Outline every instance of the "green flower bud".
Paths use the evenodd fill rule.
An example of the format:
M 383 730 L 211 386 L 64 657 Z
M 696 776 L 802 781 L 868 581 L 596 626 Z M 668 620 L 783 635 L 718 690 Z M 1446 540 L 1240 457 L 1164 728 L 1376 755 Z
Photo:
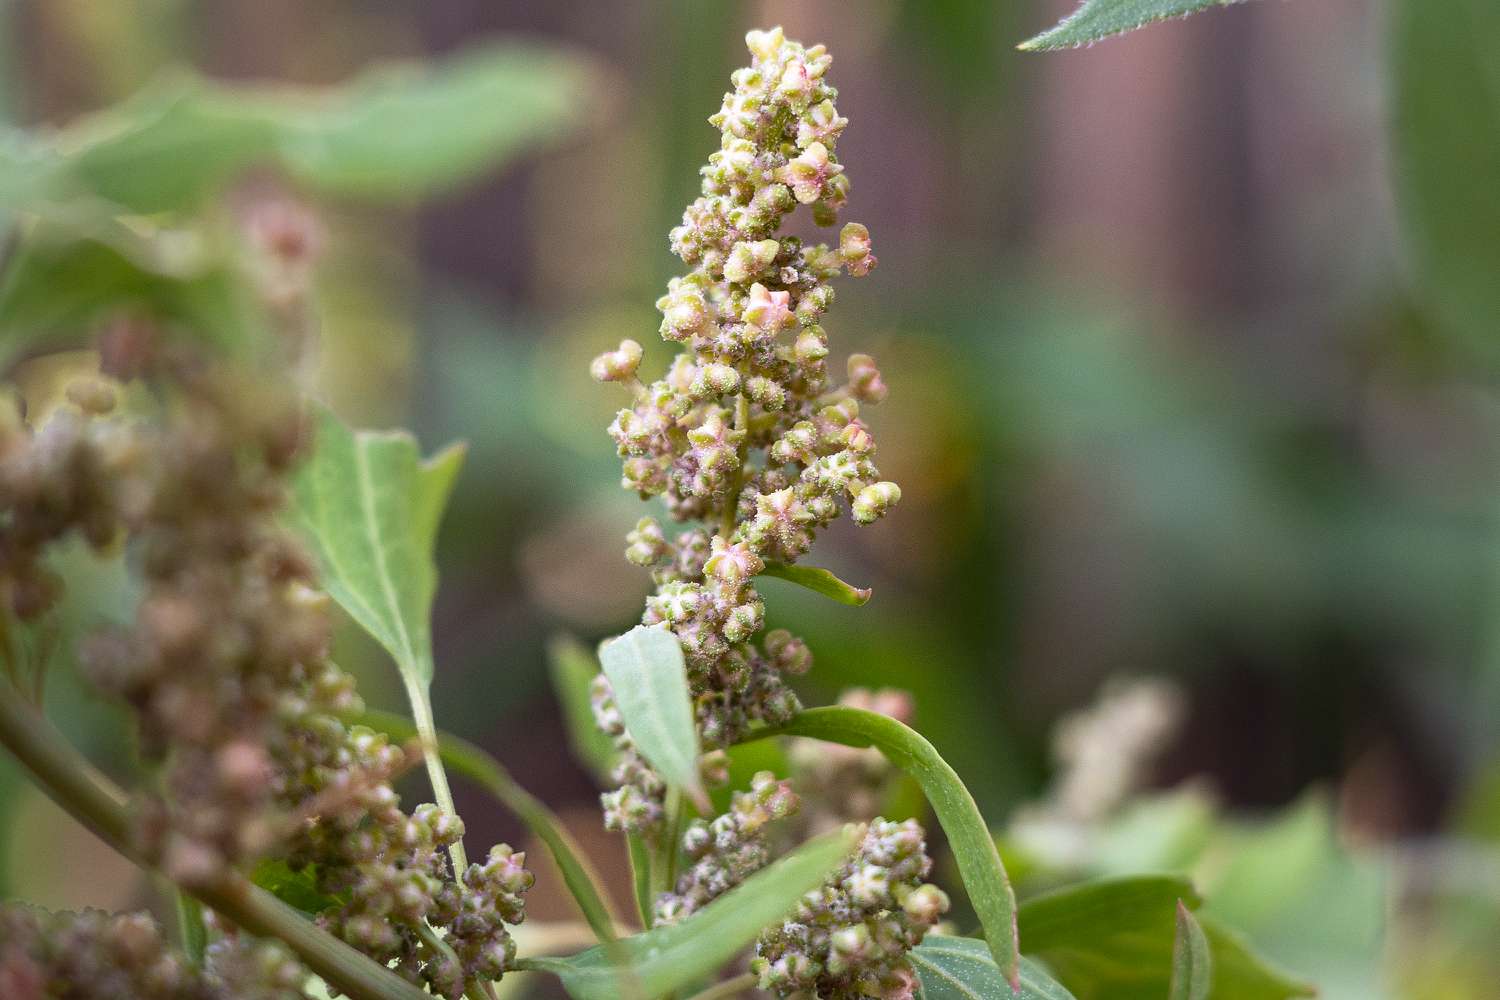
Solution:
M 876 483 L 861 490 L 852 505 L 852 515 L 859 524 L 869 524 L 883 516 L 901 500 L 901 489 L 893 482 L 884 481 Z

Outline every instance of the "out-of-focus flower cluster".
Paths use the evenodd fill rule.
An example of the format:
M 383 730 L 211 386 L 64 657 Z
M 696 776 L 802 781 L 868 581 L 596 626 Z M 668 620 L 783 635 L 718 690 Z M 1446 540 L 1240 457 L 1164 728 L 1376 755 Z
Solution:
M 760 937 L 751 966 L 761 988 L 785 997 L 801 992 L 827 1000 L 908 1000 L 913 996 L 917 980 L 905 957 L 948 910 L 949 900 L 939 887 L 923 882 L 931 868 L 921 827 L 913 819 L 899 823 L 876 819 L 870 825 L 855 854 L 823 887 L 805 896 L 792 916 Z
M 1017 845 L 1058 869 L 1084 865 L 1094 855 L 1102 823 L 1117 812 L 1148 778 L 1150 767 L 1178 727 L 1183 711 L 1181 691 L 1163 678 L 1146 677 L 1110 681 L 1093 704 L 1082 707 L 1061 719 L 1054 732 L 1052 750 L 1060 769 L 1045 799 L 1017 809 L 1010 832 Z
M 809 804 L 800 819 L 807 832 L 815 834 L 838 828 L 846 822 L 867 820 L 880 813 L 891 791 L 892 781 L 898 772 L 878 749 L 852 747 L 804 739 L 790 741 L 788 753 L 796 784 Z M 895 689 L 871 690 L 856 688 L 841 693 L 838 704 L 886 715 L 903 723 L 910 723 L 913 711 L 912 700 L 907 692 Z
M 113 915 L 97 911 L 51 913 L 18 904 L 0 904 L 0 996 L 8 1000 L 239 1000 L 303 1000 L 307 973 L 279 944 L 240 935 L 228 936 L 209 947 L 201 970 L 169 946 L 156 923 L 145 913 Z
M 0 596 L 17 618 L 35 618 L 56 600 L 60 587 L 44 567 L 46 547 L 76 531 L 100 549 L 126 538 L 144 587 L 132 624 L 95 633 L 83 647 L 83 666 L 95 684 L 130 705 L 139 723 L 140 747 L 161 775 L 152 789 L 137 794 L 133 836 L 141 853 L 182 885 L 209 885 L 268 856 L 315 873 L 318 888 L 336 902 L 318 922 L 367 954 L 450 999 L 461 996 L 469 979 L 497 979 L 515 958 L 507 924 L 519 923 L 531 876 L 505 844 L 455 880 L 445 853 L 464 833 L 460 820 L 427 803 L 406 814 L 390 782 L 408 766 L 408 750 L 340 719 L 363 709 L 351 679 L 328 662 L 329 602 L 315 587 L 314 567 L 280 522 L 288 478 L 303 445 L 301 413 L 291 386 L 179 351 L 137 358 L 131 374 L 145 374 L 159 394 L 156 420 L 107 416 L 114 393 L 107 382 L 86 381 L 68 391 L 70 403 L 33 431 L 14 407 L 0 416 Z
M 887 390 L 871 357 L 852 354 L 842 385 L 830 381 L 828 335 L 819 321 L 834 299 L 830 279 L 844 270 L 862 276 L 876 265 L 866 228 L 852 222 L 843 228 L 837 248 L 778 234 L 783 221 L 799 204 L 811 206 L 817 223 L 831 226 L 848 195 L 848 180 L 833 150 L 846 121 L 833 105 L 838 93 L 825 81 L 831 58 L 822 46 L 805 48 L 775 29 L 748 34 L 752 65 L 735 72 L 720 111 L 709 120 L 723 131 L 721 146 L 703 169 L 702 193 L 671 234 L 671 248 L 693 270 L 673 280 L 659 303 L 662 337 L 684 346 L 663 378 L 646 384 L 638 376 L 643 350 L 632 340 L 593 361 L 595 378 L 623 383 L 635 398 L 609 428 L 624 460 L 623 484 L 644 497 L 662 495 L 674 521 L 701 523 L 671 537 L 655 519 L 645 517 L 628 536 L 627 559 L 652 570 L 657 587 L 641 620 L 646 624 L 669 623 L 685 652 L 704 748 L 721 749 L 743 736 L 754 722 L 783 722 L 801 707 L 783 677 L 809 669 L 811 656 L 803 642 L 778 629 L 754 641 L 763 628 L 764 608 L 752 582 L 768 560 L 793 561 L 809 550 L 814 534 L 848 508 L 859 523 L 872 523 L 899 500 L 899 488 L 878 478 L 873 438 L 860 416 L 861 405 L 879 402 Z M 661 818 L 661 784 L 627 748 L 618 791 L 605 798 L 610 826 L 652 831 Z

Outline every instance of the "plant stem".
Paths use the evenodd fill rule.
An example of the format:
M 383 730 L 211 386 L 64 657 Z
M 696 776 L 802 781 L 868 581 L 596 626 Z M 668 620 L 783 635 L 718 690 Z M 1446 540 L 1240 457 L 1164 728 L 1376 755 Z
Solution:
M 627 841 L 635 901 L 642 929 L 649 930 L 653 923 L 653 900 L 651 884 L 651 864 L 650 853 L 644 840 L 639 833 L 627 833 Z
M 440 755 L 438 738 L 430 702 L 430 693 L 410 671 L 403 670 L 401 673 L 405 682 L 417 734 L 420 741 L 429 779 L 437 806 L 449 818 L 458 819 L 446 773 Z M 449 848 L 455 879 L 461 888 L 469 864 L 461 836 Z
M 726 1000 L 754 987 L 758 980 L 756 975 L 747 972 L 728 980 L 716 984 L 692 996 L 687 1000 Z
M 656 854 L 651 865 L 651 897 L 653 901 L 663 893 L 672 891 L 675 887 L 680 823 L 683 810 L 683 798 L 679 789 L 672 787 L 668 789 L 665 805 L 665 816 L 660 840 L 656 845 Z
M 518 784 L 496 759 L 481 748 L 449 734 L 435 733 L 436 745 L 442 764 L 486 790 L 518 816 L 547 847 L 582 914 L 601 942 L 613 940 L 619 919 L 608 900 L 598 887 L 600 882 L 579 845 L 570 836 L 562 822 L 546 805 Z M 399 715 L 373 711 L 362 716 L 356 721 L 398 739 L 408 739 L 413 731 L 412 723 Z
M 258 888 L 235 871 L 208 885 L 182 888 L 192 896 L 253 935 L 278 939 L 289 947 L 316 974 L 355 1000 L 430 1000 L 428 995 L 305 919 L 300 913 Z M 141 867 L 150 869 L 132 846 L 125 794 L 81 755 L 37 711 L 26 705 L 13 685 L 0 680 L 0 742 L 13 753 L 47 795 L 117 851 Z

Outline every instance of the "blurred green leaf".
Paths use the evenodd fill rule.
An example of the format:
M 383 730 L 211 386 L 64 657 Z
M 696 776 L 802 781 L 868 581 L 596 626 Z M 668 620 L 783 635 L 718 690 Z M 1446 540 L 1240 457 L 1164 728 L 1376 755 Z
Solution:
M 1227 6 L 1243 0 L 1086 0 L 1077 11 L 1054 27 L 1022 43 L 1018 48 L 1028 51 L 1061 49 L 1080 46 L 1133 30 L 1158 21 L 1186 15 L 1217 6 Z
M 59 143 L 60 194 L 87 192 L 128 211 L 148 214 L 193 207 L 232 176 L 259 161 L 268 160 L 275 148 L 277 126 L 272 116 L 262 111 L 251 91 L 222 87 L 190 75 L 179 74 L 160 80 L 123 103 L 82 121 L 62 136 Z
M 1187 879 L 1167 876 L 1137 876 L 1098 880 L 1050 892 L 1026 901 L 1019 909 L 1019 931 L 1028 953 L 1038 955 L 1080 1000 L 1158 1000 L 1169 991 L 1176 924 L 1176 907 L 1180 899 L 1192 908 L 1202 902 Z M 1213 997 L 1217 1000 L 1273 1000 L 1314 995 L 1312 988 L 1283 974 L 1255 956 L 1238 934 L 1204 916 L 1201 923 L 1213 956 Z
M 501 163 L 532 144 L 557 136 L 577 123 L 588 104 L 588 69 L 578 56 L 530 45 L 501 44 L 452 57 L 430 71 L 414 66 L 379 67 L 364 74 L 313 110 L 290 115 L 277 137 L 286 166 L 294 175 L 325 191 L 365 196 L 415 195 L 451 185 Z
M 193 234 L 172 232 L 159 239 L 149 239 L 107 220 L 86 232 L 42 221 L 26 231 L 0 277 L 0 368 L 33 349 L 81 340 L 99 320 L 114 314 L 136 314 L 160 320 L 222 350 L 237 353 L 257 342 L 264 328 L 264 312 L 229 265 L 192 245 L 174 253 L 175 244 L 196 242 Z
M 1212 962 L 1209 944 L 1202 928 L 1184 903 L 1180 899 L 1177 904 L 1176 917 L 1177 925 L 1172 957 L 1172 972 L 1168 1000 L 1208 1000 L 1212 980 Z
M 718 969 L 766 929 L 794 909 L 802 895 L 818 887 L 854 848 L 858 830 L 846 830 L 816 838 L 759 872 L 684 921 L 642 933 L 609 946 L 601 945 L 567 958 L 522 958 L 517 967 L 555 973 L 574 1000 L 615 1000 L 622 995 L 621 984 L 633 982 L 647 996 L 667 995 Z
M 1019 948 L 1017 943 L 1015 898 L 993 840 L 978 809 L 961 779 L 923 736 L 891 717 L 855 708 L 836 706 L 806 710 L 785 724 L 754 733 L 755 740 L 776 735 L 804 736 L 856 747 L 877 747 L 892 763 L 914 777 L 922 787 L 948 839 L 971 904 L 980 919 L 993 958 L 1008 980 L 1014 982 L 1019 974 Z
M 1037 963 L 1028 958 L 1020 959 L 1020 990 L 1015 992 L 997 967 L 985 941 L 970 938 L 930 935 L 908 957 L 920 981 L 919 1000 L 1074 1000 L 1073 995 L 1057 982 Z
M 48 142 L 13 132 L 0 139 L 0 205 L 41 211 L 43 204 L 98 199 L 97 212 L 152 213 L 194 209 L 240 172 L 260 164 L 277 166 L 320 192 L 367 197 L 410 197 L 431 193 L 495 168 L 523 150 L 575 127 L 588 104 L 589 67 L 579 55 L 529 44 L 501 43 L 463 53 L 428 68 L 417 64 L 378 64 L 341 86 L 323 89 L 226 85 L 181 72 L 162 79 L 123 103 L 83 119 Z
M 857 588 L 843 581 L 827 569 L 769 561 L 765 563 L 761 575 L 773 577 L 791 582 L 848 606 L 862 606 L 868 602 L 873 592 L 868 588 Z
M 668 783 L 702 801 L 705 813 L 709 809 L 698 771 L 699 746 L 684 658 L 676 637 L 665 624 L 656 627 L 638 626 L 601 646 L 600 659 L 627 731 L 637 748 Z
M 597 658 L 573 636 L 556 636 L 548 645 L 549 668 L 554 690 L 562 709 L 563 718 L 575 758 L 602 784 L 609 784 L 617 753 L 612 738 L 598 727 L 592 711 L 591 685 L 600 670 Z
M 1390 21 L 1391 62 L 1394 76 L 1394 158 L 1398 197 L 1421 297 L 1434 307 L 1439 317 L 1470 348 L 1495 356 L 1496 317 L 1500 315 L 1500 185 L 1500 84 L 1500 7 L 1488 0 L 1453 0 L 1441 4 L 1425 0 L 1396 0 Z

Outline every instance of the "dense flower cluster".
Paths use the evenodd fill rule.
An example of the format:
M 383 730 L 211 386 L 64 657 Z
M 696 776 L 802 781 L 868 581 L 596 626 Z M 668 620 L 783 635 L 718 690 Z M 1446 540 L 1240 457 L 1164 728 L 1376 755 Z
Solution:
M 462 823 L 428 803 L 407 814 L 389 783 L 411 763 L 408 750 L 340 720 L 362 708 L 351 679 L 328 662 L 328 599 L 316 590 L 313 566 L 280 522 L 287 478 L 302 446 L 301 413 L 289 386 L 182 355 L 162 354 L 142 364 L 162 390 L 159 420 L 109 416 L 109 384 L 88 380 L 34 432 L 12 411 L 0 424 L 0 554 L 6 554 L 0 592 L 16 616 L 35 617 L 55 599 L 58 589 L 43 565 L 46 547 L 75 531 L 101 549 L 124 535 L 144 586 L 132 624 L 93 635 L 83 649 L 84 668 L 95 684 L 126 702 L 137 715 L 142 751 L 161 773 L 155 788 L 137 795 L 134 836 L 140 851 L 182 885 L 209 884 L 261 857 L 281 857 L 295 870 L 310 870 L 331 904 L 318 921 L 359 949 L 450 999 L 463 995 L 468 980 L 498 978 L 515 957 L 507 926 L 523 919 L 522 895 L 532 884 L 523 856 L 502 845 L 456 880 L 445 851 L 462 837 Z
M 747 35 L 753 64 L 732 74 L 733 89 L 710 121 L 722 131 L 722 144 L 702 170 L 702 192 L 670 235 L 672 249 L 690 268 L 658 302 L 663 339 L 683 346 L 663 378 L 647 384 L 638 375 L 644 348 L 631 339 L 593 360 L 593 376 L 628 387 L 635 399 L 608 428 L 624 461 L 622 483 L 643 497 L 662 496 L 672 520 L 693 523 L 670 535 L 655 518 L 643 518 L 627 538 L 626 559 L 652 571 L 655 584 L 641 622 L 669 625 L 683 651 L 702 745 L 710 753 L 729 747 L 757 725 L 783 723 L 801 708 L 785 678 L 809 670 L 813 657 L 803 641 L 781 629 L 764 632 L 764 607 L 753 583 L 769 562 L 794 562 L 845 508 L 858 524 L 871 524 L 900 501 L 900 488 L 880 478 L 861 406 L 880 402 L 888 391 L 872 357 L 851 354 L 842 384 L 830 379 L 828 335 L 820 321 L 834 299 L 830 280 L 842 271 L 863 277 L 876 265 L 867 228 L 845 224 L 835 248 L 779 233 L 783 222 L 798 205 L 810 206 L 816 225 L 834 225 L 850 187 L 834 149 L 845 124 L 826 76 L 831 60 L 823 46 L 802 47 L 774 29 Z M 940 890 L 920 883 L 930 866 L 918 825 L 875 822 L 854 862 L 805 903 L 802 914 L 762 939 L 756 964 L 762 987 L 787 995 L 804 989 L 820 997 L 896 997 L 913 982 L 903 958 L 948 905 Z M 788 787 L 763 773 L 724 816 L 690 824 L 681 844 L 692 864 L 656 905 L 657 922 L 678 921 L 738 883 L 770 859 L 765 827 L 800 806 Z M 603 795 L 606 827 L 663 836 L 665 786 L 633 746 L 604 677 L 594 688 L 595 719 L 622 752 L 614 790 Z M 886 775 L 867 755 L 852 751 L 806 772 L 812 787 L 833 792 L 832 808 L 869 807 Z
M 848 508 L 857 522 L 872 523 L 900 499 L 896 484 L 879 481 L 873 437 L 860 417 L 860 405 L 878 402 L 887 391 L 871 357 L 851 355 L 845 384 L 830 383 L 828 335 L 819 321 L 834 299 L 829 280 L 843 270 L 863 276 L 875 265 L 866 228 L 852 222 L 843 228 L 838 246 L 806 245 L 797 237 L 777 235 L 783 221 L 799 204 L 811 206 L 817 223 L 831 225 L 848 196 L 848 181 L 833 151 L 846 121 L 835 109 L 836 92 L 824 79 L 832 59 L 821 45 L 808 48 L 787 40 L 779 28 L 747 35 L 753 65 L 736 72 L 721 110 L 709 120 L 723 132 L 721 147 L 703 169 L 702 193 L 670 236 L 672 249 L 690 268 L 659 302 L 662 337 L 684 346 L 664 377 L 647 385 L 638 378 L 643 349 L 632 340 L 593 361 L 595 378 L 623 383 L 635 397 L 609 428 L 624 460 L 623 484 L 646 497 L 662 495 L 674 520 L 702 522 L 671 537 L 653 518 L 644 518 L 628 536 L 627 559 L 652 570 L 657 587 L 641 620 L 669 624 L 685 652 L 704 747 L 712 750 L 730 745 L 757 722 L 783 722 L 801 707 L 783 677 L 808 669 L 812 659 L 804 643 L 779 629 L 754 642 L 763 627 L 764 609 L 752 581 L 769 560 L 794 561 L 808 550 L 814 534 Z M 604 800 L 610 826 L 651 831 L 661 818 L 661 784 L 627 751 L 619 789 Z
M 95 910 L 56 914 L 17 904 L 0 904 L 0 996 L 10 1000 L 183 1000 L 303 1000 L 307 973 L 279 944 L 238 935 L 227 937 L 209 947 L 202 970 L 168 946 L 157 924 L 145 913 L 112 915 Z
M 800 801 L 785 781 L 778 781 L 771 772 L 762 771 L 753 776 L 750 790 L 734 794 L 730 810 L 709 822 L 695 818 L 683 834 L 681 846 L 691 865 L 678 879 L 674 891 L 662 894 L 655 903 L 656 925 L 677 922 L 731 889 L 770 861 L 770 848 L 767 836 L 769 823 L 791 816 L 800 806 Z
M 761 934 L 752 966 L 761 988 L 785 997 L 802 991 L 825 1000 L 909 1000 L 917 981 L 905 957 L 949 908 L 949 900 L 939 887 L 923 882 L 931 867 L 920 826 L 913 819 L 898 823 L 877 819 L 871 823 L 856 853 L 824 886 L 805 897 L 794 914 L 778 927 Z

